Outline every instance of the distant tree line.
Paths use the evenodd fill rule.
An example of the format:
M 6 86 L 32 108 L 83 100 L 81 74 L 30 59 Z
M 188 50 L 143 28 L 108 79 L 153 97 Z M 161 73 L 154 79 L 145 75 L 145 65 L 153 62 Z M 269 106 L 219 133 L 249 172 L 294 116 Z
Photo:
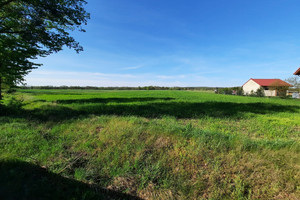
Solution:
M 12 93 L 16 91 L 16 89 L 70 89 L 91 90 L 185 90 L 204 91 L 208 91 L 213 92 L 217 94 L 231 95 L 246 96 L 263 97 L 265 96 L 264 89 L 265 88 L 260 87 L 257 91 L 253 91 L 252 90 L 250 94 L 245 94 L 242 87 L 167 87 L 157 86 L 153 86 L 125 87 L 106 87 L 86 86 L 16 86 L 18 87 L 8 89 L 6 92 L 8 93 Z M 277 90 L 278 94 L 283 94 L 277 96 L 285 97 L 286 95 L 286 89 L 288 88 L 284 88 L 284 92 L 280 92 L 282 88 L 282 87 L 277 88 L 275 87 L 274 86 L 273 90 Z
M 215 89 L 215 87 L 169 87 L 153 86 L 149 86 L 129 87 L 104 87 L 86 86 L 20 86 L 17 88 L 24 89 L 73 89 L 92 90 L 195 90 L 214 91 Z

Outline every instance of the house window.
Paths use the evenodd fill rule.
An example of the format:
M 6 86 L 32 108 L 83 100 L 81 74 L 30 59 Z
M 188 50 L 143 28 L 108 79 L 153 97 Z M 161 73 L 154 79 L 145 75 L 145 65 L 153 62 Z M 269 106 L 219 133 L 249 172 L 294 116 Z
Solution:
M 269 90 L 269 87 L 265 86 L 264 87 L 263 86 L 264 90 Z

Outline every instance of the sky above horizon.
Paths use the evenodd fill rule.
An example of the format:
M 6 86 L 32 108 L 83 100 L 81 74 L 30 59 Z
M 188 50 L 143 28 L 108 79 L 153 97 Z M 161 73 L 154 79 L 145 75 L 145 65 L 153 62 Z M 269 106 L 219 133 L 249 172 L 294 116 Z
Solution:
M 276 78 L 285 79 L 292 76 L 299 66 L 300 62 L 300 1 L 295 0 L 166 0 L 89 0 L 86 9 L 91 15 L 85 33 L 75 32 L 71 33 L 80 44 L 84 47 L 84 51 L 78 54 L 73 50 L 65 49 L 58 53 L 36 60 L 44 66 L 32 71 L 26 78 L 27 85 L 32 86 L 50 85 L 57 86 L 65 85 L 72 86 L 150 86 L 202 86 L 219 87 L 242 86 L 249 78 Z

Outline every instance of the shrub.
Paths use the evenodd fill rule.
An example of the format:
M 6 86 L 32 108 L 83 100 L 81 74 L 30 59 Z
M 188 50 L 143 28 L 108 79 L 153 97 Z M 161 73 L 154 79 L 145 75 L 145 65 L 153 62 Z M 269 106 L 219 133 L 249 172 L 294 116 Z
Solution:
M 243 88 L 241 87 L 238 87 L 234 88 L 236 92 L 236 95 L 243 96 L 244 94 Z
M 16 88 L 9 88 L 6 92 L 7 94 L 11 94 L 16 92 Z
M 219 88 L 217 92 L 219 93 L 217 94 L 232 94 L 232 89 L 230 88 L 221 88 L 220 89 Z
M 255 96 L 260 97 L 264 97 L 265 96 L 264 89 L 265 88 L 259 87 L 261 88 L 257 89 L 256 93 L 255 91 Z

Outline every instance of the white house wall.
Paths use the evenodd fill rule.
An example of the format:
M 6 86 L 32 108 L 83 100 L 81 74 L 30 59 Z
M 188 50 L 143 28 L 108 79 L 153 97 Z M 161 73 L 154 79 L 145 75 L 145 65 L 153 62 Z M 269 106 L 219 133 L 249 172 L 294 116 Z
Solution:
M 265 96 L 276 96 L 276 91 L 274 90 L 264 90 Z
M 261 86 L 252 80 L 249 80 L 248 82 L 244 84 L 243 89 L 243 90 L 245 94 L 249 94 L 252 92 L 250 91 L 256 92 L 258 88 L 259 89 L 260 87 Z

